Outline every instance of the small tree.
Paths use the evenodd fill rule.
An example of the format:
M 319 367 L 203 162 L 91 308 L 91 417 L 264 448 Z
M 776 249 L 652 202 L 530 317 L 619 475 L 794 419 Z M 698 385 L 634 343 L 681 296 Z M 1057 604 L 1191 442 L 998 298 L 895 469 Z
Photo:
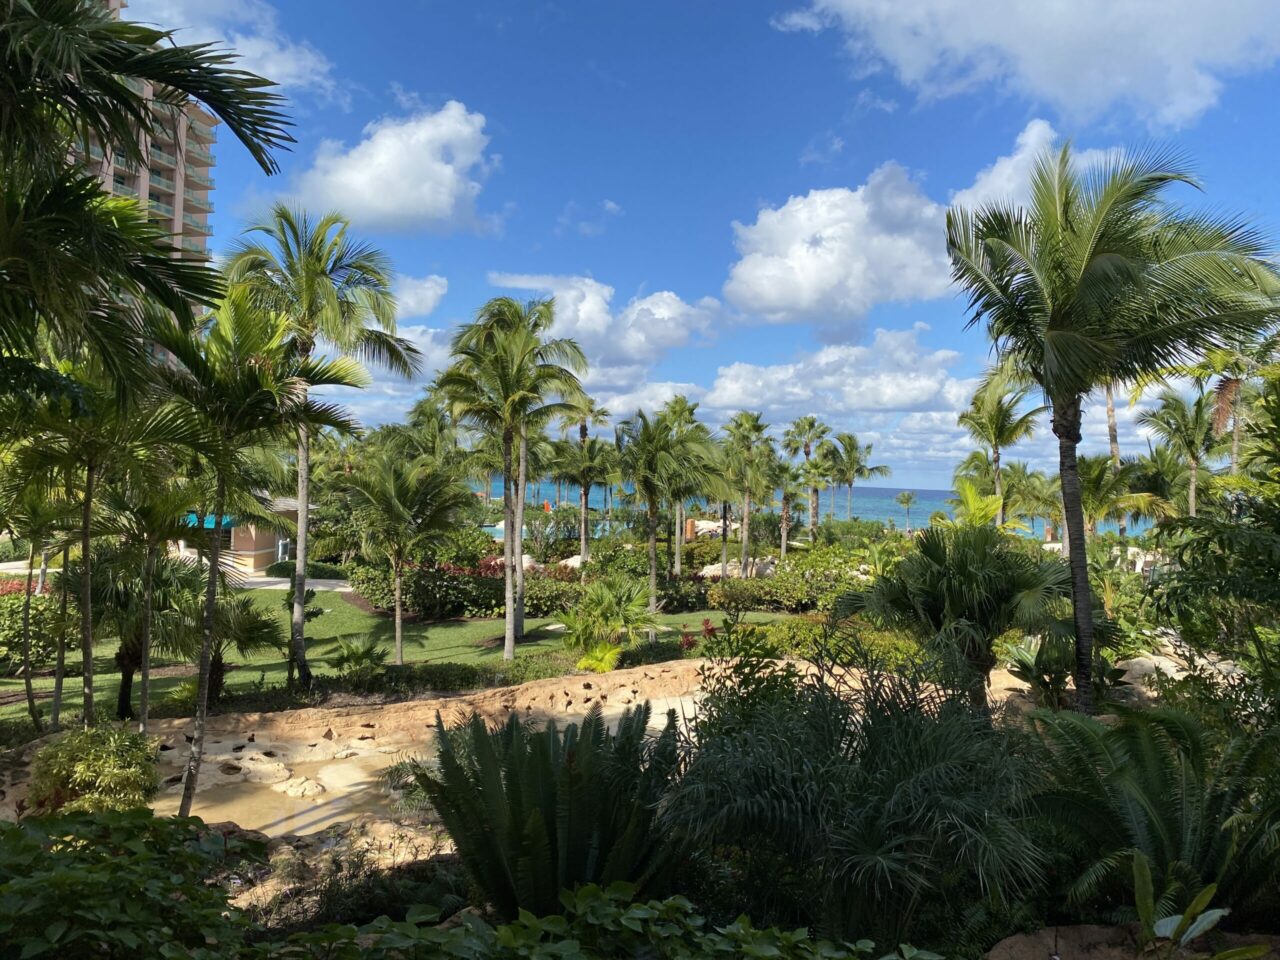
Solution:
M 916 494 L 911 491 L 901 491 L 895 498 L 896 503 L 904 509 L 906 516 L 906 524 L 907 532 L 911 531 L 910 511 L 917 499 Z

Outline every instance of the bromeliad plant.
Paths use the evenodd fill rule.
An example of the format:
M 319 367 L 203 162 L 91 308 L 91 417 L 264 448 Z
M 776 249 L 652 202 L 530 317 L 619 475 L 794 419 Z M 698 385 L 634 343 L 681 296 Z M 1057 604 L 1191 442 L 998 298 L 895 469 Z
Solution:
M 413 777 L 440 816 L 472 878 L 498 916 L 511 920 L 521 913 L 544 914 L 560 912 L 559 891 L 590 883 L 628 882 L 647 892 L 660 885 L 671 851 L 668 839 L 655 823 L 655 805 L 673 779 L 677 760 L 675 715 L 670 711 L 664 731 L 656 739 L 646 735 L 651 710 L 647 704 L 624 714 L 611 734 L 597 704 L 580 725 L 570 724 L 561 732 L 552 721 L 545 729 L 530 733 L 514 714 L 500 730 L 490 732 L 480 717 L 474 715 L 463 731 L 451 734 L 437 718 L 439 751 L 435 768 L 417 764 Z

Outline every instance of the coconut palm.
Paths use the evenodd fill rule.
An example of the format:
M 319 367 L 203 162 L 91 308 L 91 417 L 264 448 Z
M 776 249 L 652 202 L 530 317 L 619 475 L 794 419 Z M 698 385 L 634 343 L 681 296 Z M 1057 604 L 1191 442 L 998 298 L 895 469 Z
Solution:
M 353 431 L 355 425 L 337 406 L 317 401 L 308 394 L 316 387 L 366 386 L 369 377 L 357 362 L 348 358 L 316 359 L 296 343 L 297 330 L 286 315 L 264 311 L 247 286 L 234 287 L 220 305 L 204 337 L 192 337 L 175 328 L 160 336 L 158 344 L 172 354 L 174 362 L 159 371 L 178 404 L 203 432 L 202 447 L 214 479 L 212 530 L 208 552 L 208 575 L 198 673 L 194 735 L 186 768 L 180 815 L 189 815 L 201 763 L 207 711 L 218 582 L 220 545 L 229 491 L 245 485 L 247 452 L 257 444 L 277 439 L 287 432 L 327 427 Z
M 315 219 L 308 214 L 277 202 L 266 219 L 250 227 L 234 251 L 226 271 L 230 282 L 245 286 L 257 307 L 283 319 L 291 349 L 306 359 L 318 348 L 385 367 L 407 377 L 419 368 L 419 352 L 410 342 L 396 336 L 395 301 L 391 291 L 391 268 L 387 256 L 373 246 L 351 239 L 349 221 L 334 211 Z M 300 422 L 297 449 L 297 520 L 294 601 L 291 624 L 291 655 L 303 688 L 310 686 L 311 674 L 306 657 L 304 604 L 310 505 L 310 435 L 306 422 Z
M 768 436 L 768 425 L 764 423 L 760 413 L 739 410 L 727 424 L 725 446 L 729 468 L 735 485 L 742 496 L 740 577 L 750 577 L 750 524 L 753 505 L 753 495 L 759 496 L 768 488 L 774 454 L 771 440 Z
M 430 462 L 409 463 L 389 452 L 385 452 L 346 479 L 345 485 L 351 493 L 362 535 L 362 552 L 368 557 L 382 556 L 389 562 L 393 581 L 395 662 L 403 665 L 402 624 L 403 620 L 402 581 L 405 566 L 412 556 L 438 542 L 454 527 L 457 516 L 471 500 L 470 492 L 446 467 Z
M 488 303 L 475 322 L 460 330 L 453 340 L 453 364 L 439 376 L 438 384 L 458 422 L 501 441 L 504 513 L 504 563 L 506 586 L 505 658 L 512 659 L 522 626 L 523 578 L 523 514 L 528 458 L 528 433 L 572 412 L 581 389 L 577 374 L 585 368 L 585 358 L 575 340 L 545 338 L 544 334 L 554 317 L 552 300 L 522 304 L 505 297 Z
M 266 173 L 277 171 L 271 150 L 291 142 L 280 95 L 270 90 L 271 82 L 235 68 L 235 57 L 209 44 L 175 44 L 174 34 L 115 19 L 105 4 L 58 0 L 8 4 L 0 21 L 0 139 L 0 261 L 5 280 L 0 285 L 0 383 L 33 385 L 45 394 L 58 378 L 31 361 L 39 338 L 47 333 L 60 344 L 87 344 L 116 384 L 128 383 L 146 357 L 141 304 L 156 299 L 183 322 L 190 322 L 192 303 L 209 303 L 221 289 L 216 273 L 204 264 L 177 257 L 171 238 L 133 199 L 108 197 L 95 177 L 80 169 L 72 150 L 94 139 L 127 162 L 144 163 L 143 139 L 164 133 L 187 101 L 196 101 L 227 125 Z
M 1029 205 L 1024 209 L 996 202 L 975 210 L 952 208 L 947 215 L 948 245 L 954 281 L 968 293 L 972 323 L 985 322 L 1006 370 L 1039 386 L 1051 407 L 1053 432 L 1058 439 L 1065 522 L 1073 577 L 1077 696 L 1081 709 L 1091 710 L 1091 675 L 1094 630 L 1076 449 L 1080 441 L 1082 402 L 1094 389 L 1108 382 L 1136 382 L 1149 372 L 1191 359 L 1262 327 L 1275 315 L 1277 302 L 1269 292 L 1274 280 L 1262 241 L 1245 223 L 1187 212 L 1163 199 L 1171 184 L 1195 182 L 1183 165 L 1168 154 L 1115 152 L 1083 173 L 1073 161 L 1069 146 L 1040 155 L 1032 169 Z
M 802 454 L 807 465 L 818 446 L 830 433 L 830 428 L 811 414 L 797 418 L 787 429 L 782 440 L 782 449 L 791 457 Z M 818 488 L 816 475 L 810 473 L 809 504 L 808 522 L 811 541 L 815 535 L 818 519 Z
M 1135 491 L 1135 485 L 1138 479 L 1138 469 L 1134 461 L 1124 461 L 1118 471 L 1112 468 L 1109 456 L 1080 456 L 1077 461 L 1082 515 L 1087 535 L 1095 535 L 1100 524 L 1109 521 L 1116 522 L 1127 515 L 1144 516 L 1158 519 L 1169 516 L 1172 506 L 1150 493 Z
M 580 490 L 579 521 L 580 560 L 584 568 L 590 556 L 590 523 L 588 503 L 591 490 L 595 485 L 607 482 L 614 468 L 614 445 L 597 438 L 589 437 L 585 440 L 563 440 L 555 442 L 554 474 L 556 478 L 576 485 Z
M 970 703 L 976 710 L 987 711 L 986 687 L 997 660 L 994 650 L 996 641 L 1009 630 L 1039 631 L 1050 622 L 1055 602 L 1070 595 L 1070 571 L 1059 558 L 1032 555 L 995 527 L 963 525 L 928 528 L 915 540 L 914 549 L 891 571 L 877 578 L 867 589 L 844 597 L 838 606 L 841 612 L 861 611 L 877 622 L 911 628 L 942 652 L 959 654 L 971 670 Z
M 786 558 L 794 510 L 797 503 L 805 493 L 804 477 L 798 467 L 793 463 L 782 458 L 774 458 L 773 471 L 770 485 L 778 494 L 778 504 L 780 511 L 780 559 Z
M 824 442 L 834 468 L 832 475 L 833 484 L 845 484 L 848 490 L 847 519 L 853 520 L 853 494 L 855 481 L 890 476 L 892 470 L 886 465 L 872 465 L 873 445 L 869 443 L 860 444 L 855 434 L 841 431 L 832 440 Z M 831 504 L 834 510 L 834 491 Z
M 631 484 L 636 500 L 645 506 L 649 571 L 649 611 L 657 613 L 657 540 L 659 511 L 681 473 L 709 471 L 716 458 L 710 441 L 696 434 L 678 434 L 671 423 L 660 415 L 651 416 L 638 409 L 633 417 L 619 424 L 616 431 L 617 462 L 618 472 L 622 480 Z
M 909 534 L 911 531 L 910 510 L 917 500 L 917 496 L 914 492 L 905 490 L 898 493 L 895 498 L 896 503 L 903 508 L 906 516 L 906 529 Z
M 685 505 L 689 499 L 705 492 L 692 483 L 685 485 L 686 489 L 673 491 L 675 539 L 673 552 L 674 564 L 674 575 L 679 576 L 682 571 L 685 516 Z M 660 411 L 672 424 L 677 433 L 694 429 L 699 426 L 697 422 L 698 403 L 692 403 L 682 394 L 677 394 L 665 403 Z
M 1187 476 L 1187 515 L 1194 518 L 1197 514 L 1197 495 L 1198 477 L 1202 464 L 1210 458 L 1216 445 L 1213 403 L 1201 390 L 1189 404 L 1183 396 L 1172 390 L 1165 390 L 1159 395 L 1157 407 L 1143 411 L 1138 418 L 1138 423 L 1149 430 L 1186 464 Z
M 1014 386 L 1007 377 L 997 373 L 988 377 L 974 394 L 969 409 L 959 415 L 958 424 L 966 429 L 972 439 L 990 452 L 994 494 L 1001 502 L 995 519 L 998 525 L 1003 524 L 1005 511 L 1001 469 L 1002 452 L 1019 441 L 1032 437 L 1037 419 L 1048 408 L 1039 406 L 1029 410 L 1023 410 L 1028 393 L 1025 387 Z

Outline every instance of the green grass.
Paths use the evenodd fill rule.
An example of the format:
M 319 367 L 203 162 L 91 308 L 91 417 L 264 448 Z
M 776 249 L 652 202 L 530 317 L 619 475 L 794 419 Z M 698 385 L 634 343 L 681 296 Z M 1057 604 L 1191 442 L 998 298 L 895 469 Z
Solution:
M 458 620 L 404 624 L 405 662 L 483 662 L 502 658 L 503 620 L 487 620 Z M 338 638 L 374 635 L 389 651 L 394 645 L 394 625 L 391 616 L 368 613 L 349 601 L 344 594 L 324 590 L 316 594 L 315 604 L 326 612 L 307 625 L 309 659 L 316 673 L 329 672 L 326 660 L 338 651 Z M 286 682 L 288 665 L 281 652 L 266 651 L 239 661 L 232 655 L 233 668 L 227 674 L 227 691 L 244 690 L 261 681 L 269 686 Z M 119 643 L 113 638 L 104 638 L 94 647 L 95 703 L 113 714 L 120 678 L 113 658 Z M 27 716 L 21 678 L 0 678 L 0 722 Z M 526 637 L 516 652 L 559 648 L 558 633 L 545 629 L 551 618 L 526 619 Z M 698 632 L 705 617 L 719 627 L 724 617 L 719 611 L 701 611 L 681 614 L 660 614 L 659 621 L 666 627 Z M 287 594 L 284 590 L 253 590 L 253 600 L 280 617 L 282 641 L 287 634 L 288 615 L 282 604 Z M 80 676 L 68 676 L 64 681 L 64 715 L 81 711 L 82 683 Z M 183 682 L 184 676 L 163 676 L 152 679 L 152 700 L 158 704 Z M 77 638 L 69 638 L 68 667 L 78 669 L 80 659 Z M 53 678 L 41 676 L 32 681 L 38 693 L 53 689 Z M 761 623 L 779 619 L 779 614 L 748 614 L 746 621 Z M 153 665 L 158 668 L 179 665 L 174 661 L 159 660 Z M 47 716 L 48 699 L 40 701 Z

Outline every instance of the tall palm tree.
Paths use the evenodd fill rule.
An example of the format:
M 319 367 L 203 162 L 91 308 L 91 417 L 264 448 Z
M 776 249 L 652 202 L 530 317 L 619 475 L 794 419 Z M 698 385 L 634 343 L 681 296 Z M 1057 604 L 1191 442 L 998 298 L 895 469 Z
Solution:
M 517 637 L 523 633 L 523 514 L 528 461 L 528 433 L 573 410 L 581 389 L 578 374 L 587 364 L 579 346 L 574 340 L 544 336 L 553 319 L 553 301 L 537 301 L 527 304 L 500 297 L 483 307 L 476 321 L 460 330 L 453 339 L 453 363 L 437 380 L 458 422 L 489 436 L 501 438 L 504 514 L 504 556 L 506 607 L 504 657 L 513 659 Z
M 797 418 L 787 429 L 782 440 L 782 449 L 791 457 L 802 454 L 807 465 L 811 460 L 812 455 L 820 442 L 830 434 L 830 428 L 811 414 Z M 811 541 L 815 535 L 818 519 L 818 486 L 816 481 L 811 481 L 809 491 L 809 505 L 808 522 Z
M 793 463 L 783 458 L 775 458 L 770 486 L 779 493 L 778 505 L 780 510 L 780 560 L 786 558 L 792 523 L 792 515 L 796 504 L 805 492 L 804 478 L 798 467 Z
M 616 436 L 618 473 L 623 481 L 631 483 L 636 499 L 645 507 L 649 569 L 649 611 L 657 613 L 657 538 L 660 508 L 669 496 L 670 489 L 682 472 L 710 471 L 716 456 L 709 441 L 696 433 L 678 434 L 671 423 L 659 414 L 652 417 L 638 409 L 633 417 L 617 425 Z
M 234 288 L 219 307 L 205 336 L 196 338 L 174 328 L 161 336 L 158 343 L 172 355 L 174 362 L 159 369 L 184 416 L 198 425 L 202 435 L 199 445 L 215 478 L 202 641 L 199 660 L 194 734 L 186 769 L 179 815 L 189 816 L 202 757 L 213 651 L 221 537 L 230 490 L 245 484 L 247 452 L 253 447 L 295 431 L 327 427 L 352 431 L 356 426 L 338 407 L 318 401 L 308 394 L 317 387 L 365 386 L 370 380 L 360 364 L 348 358 L 316 359 L 297 345 L 295 329 L 286 315 L 265 311 L 246 287 Z
M 907 533 L 911 532 L 910 510 L 917 500 L 917 496 L 914 492 L 905 490 L 898 493 L 895 498 L 896 503 L 903 508 L 906 516 L 906 521 Z
M 704 492 L 695 483 L 684 484 L 684 489 L 673 491 L 674 507 L 674 574 L 679 577 L 682 572 L 686 501 Z M 681 433 L 699 428 L 706 430 L 697 423 L 698 403 L 692 403 L 682 394 L 676 394 L 661 409 L 661 414 L 671 422 L 675 431 Z
M 1198 475 L 1202 466 L 1212 455 L 1216 446 L 1213 400 L 1200 390 L 1189 404 L 1183 396 L 1172 390 L 1165 390 L 1159 395 L 1157 407 L 1143 411 L 1138 418 L 1138 423 L 1146 428 L 1185 462 L 1187 471 L 1187 515 L 1194 518 L 1197 514 L 1197 497 Z
M 335 211 L 314 219 L 308 214 L 277 202 L 266 219 L 249 227 L 226 268 L 230 283 L 244 285 L 258 308 L 274 314 L 286 322 L 290 348 L 306 359 L 318 348 L 383 366 L 402 376 L 411 376 L 419 367 L 419 351 L 409 342 L 396 336 L 395 300 L 391 291 L 392 273 L 389 260 L 379 249 L 349 237 L 350 222 Z M 297 531 L 290 647 L 301 685 L 307 689 L 311 682 L 305 642 L 305 601 L 310 502 L 310 435 L 306 422 L 299 422 L 297 444 Z
M 974 394 L 969 409 L 959 415 L 958 424 L 966 429 L 972 439 L 990 451 L 995 496 L 1001 499 L 996 521 L 999 526 L 1004 523 L 1004 494 L 1001 470 L 1002 451 L 1033 434 L 1037 419 L 1048 408 L 1039 406 L 1029 410 L 1022 410 L 1028 394 L 1027 388 L 1014 386 L 1007 377 L 994 373 L 987 378 Z
M 754 496 L 761 496 L 767 489 L 771 479 L 771 469 L 774 456 L 772 441 L 768 436 L 768 425 L 763 422 L 762 413 L 739 410 L 726 425 L 726 450 L 731 473 L 742 496 L 740 577 L 750 577 L 750 526 Z
M 888 478 L 891 474 L 891 468 L 886 465 L 872 464 L 873 444 L 869 442 L 860 444 L 855 434 L 841 431 L 834 436 L 835 461 L 837 465 L 837 475 L 833 478 L 837 482 L 846 484 L 848 490 L 847 519 L 853 520 L 853 495 L 855 481 L 876 478 Z
M 1172 506 L 1150 493 L 1137 491 L 1138 469 L 1134 461 L 1124 461 L 1118 471 L 1112 468 L 1109 456 L 1091 456 L 1083 455 L 1078 458 L 1078 470 L 1081 498 L 1081 508 L 1086 534 L 1095 535 L 1099 525 L 1108 521 L 1117 522 L 1125 516 L 1144 516 L 1158 519 L 1168 515 Z
M 579 554 L 585 577 L 585 565 L 590 556 L 590 520 L 588 504 L 590 493 L 595 485 L 607 482 L 614 468 L 614 446 L 598 438 L 589 437 L 585 440 L 561 440 L 555 442 L 554 474 L 556 478 L 576 485 L 580 492 L 579 515 Z
M 1170 185 L 1195 182 L 1177 158 L 1158 152 L 1114 153 L 1084 173 L 1074 164 L 1067 146 L 1041 154 L 1032 169 L 1029 205 L 1024 209 L 994 202 L 975 210 L 952 208 L 947 215 L 948 245 L 954 281 L 969 294 L 970 325 L 984 320 L 1005 368 L 1039 386 L 1051 406 L 1053 431 L 1058 440 L 1065 523 L 1073 580 L 1077 696 L 1080 709 L 1090 711 L 1094 630 L 1076 449 L 1080 441 L 1082 402 L 1094 389 L 1110 381 L 1136 382 L 1148 373 L 1197 356 L 1265 325 L 1276 313 L 1277 301 L 1269 293 L 1274 280 L 1263 242 L 1245 223 L 1188 213 L 1164 200 Z
M 402 623 L 403 619 L 402 582 L 405 566 L 413 555 L 439 541 L 453 528 L 457 515 L 471 499 L 469 490 L 445 467 L 430 461 L 407 462 L 389 452 L 385 452 L 346 479 L 346 485 L 352 494 L 356 512 L 362 531 L 362 552 L 369 557 L 381 555 L 390 563 L 393 581 L 395 662 L 403 665 Z

